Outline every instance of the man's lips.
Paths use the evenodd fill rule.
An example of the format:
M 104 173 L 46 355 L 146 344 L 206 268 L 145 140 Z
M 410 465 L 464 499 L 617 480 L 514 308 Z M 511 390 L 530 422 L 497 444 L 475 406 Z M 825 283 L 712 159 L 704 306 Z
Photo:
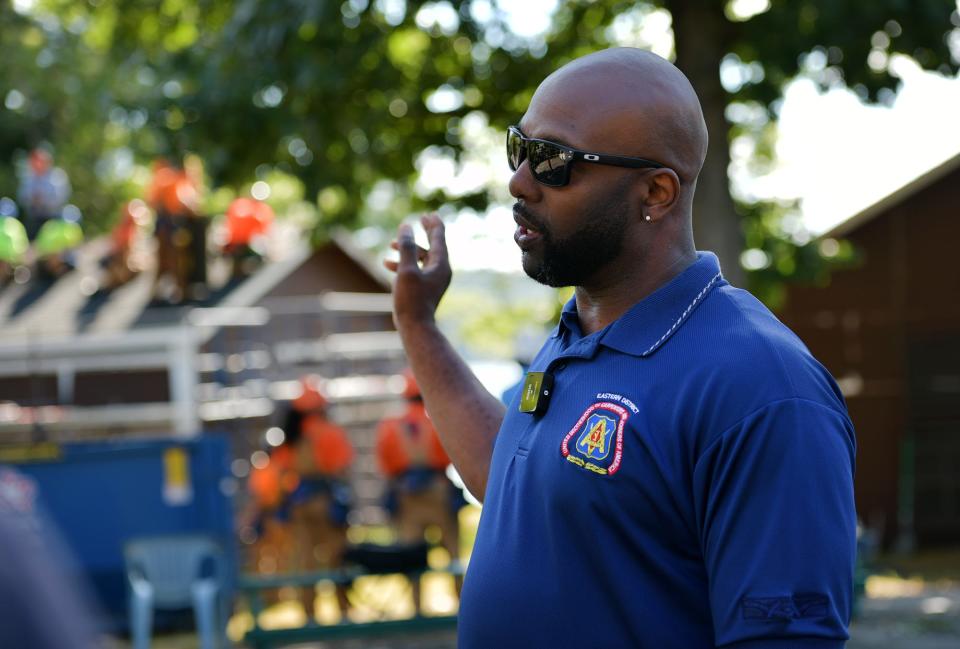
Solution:
M 536 240 L 542 237 L 541 232 L 527 219 L 522 216 L 520 212 L 514 209 L 514 219 L 518 226 L 515 232 L 514 238 L 516 243 L 521 249 L 525 249 Z

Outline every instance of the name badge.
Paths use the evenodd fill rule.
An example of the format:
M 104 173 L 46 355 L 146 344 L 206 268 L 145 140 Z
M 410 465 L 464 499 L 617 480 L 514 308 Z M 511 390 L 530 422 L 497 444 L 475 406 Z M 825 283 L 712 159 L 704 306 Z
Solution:
M 553 389 L 554 379 L 552 374 L 543 372 L 528 372 L 524 382 L 519 408 L 519 412 L 541 415 L 546 411 Z

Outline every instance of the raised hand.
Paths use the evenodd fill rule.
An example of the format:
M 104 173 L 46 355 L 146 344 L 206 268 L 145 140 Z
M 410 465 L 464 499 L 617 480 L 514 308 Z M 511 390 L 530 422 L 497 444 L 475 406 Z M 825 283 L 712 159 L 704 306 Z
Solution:
M 398 328 L 408 324 L 432 323 L 437 306 L 450 283 L 452 273 L 450 268 L 442 220 L 435 213 L 421 216 L 421 223 L 428 236 L 430 249 L 424 249 L 416 244 L 411 226 L 407 224 L 400 225 L 397 238 L 390 246 L 399 252 L 399 261 L 384 260 L 384 266 L 397 274 L 394 290 L 394 319 Z

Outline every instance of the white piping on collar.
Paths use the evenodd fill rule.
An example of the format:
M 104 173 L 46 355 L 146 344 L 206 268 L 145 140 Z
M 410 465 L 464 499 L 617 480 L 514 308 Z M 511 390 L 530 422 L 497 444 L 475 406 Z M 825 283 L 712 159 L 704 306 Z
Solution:
M 694 298 L 679 317 L 662 337 L 649 348 L 640 355 L 645 356 L 650 354 L 663 344 L 667 339 L 687 317 L 717 281 L 722 279 L 722 273 L 718 272 L 703 288 Z

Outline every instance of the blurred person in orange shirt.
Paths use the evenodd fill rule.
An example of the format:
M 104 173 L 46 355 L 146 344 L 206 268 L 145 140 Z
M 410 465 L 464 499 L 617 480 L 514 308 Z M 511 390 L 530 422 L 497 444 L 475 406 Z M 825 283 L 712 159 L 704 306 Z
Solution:
M 222 254 L 231 261 L 232 268 L 231 275 L 233 279 L 241 279 L 252 274 L 261 262 L 265 249 L 265 238 L 275 218 L 274 210 L 265 202 L 249 197 L 235 198 L 229 205 L 225 215 L 225 241 L 222 247 Z
M 289 572 L 292 566 L 295 547 L 288 503 L 289 495 L 298 487 L 299 479 L 294 468 L 295 450 L 291 442 L 288 436 L 280 446 L 271 448 L 266 465 L 252 466 L 247 486 L 251 496 L 250 506 L 245 516 L 247 529 L 241 531 L 241 537 L 252 543 L 251 550 L 253 568 L 256 573 L 266 575 Z M 268 604 L 279 602 L 279 590 L 272 590 L 262 593 Z
M 311 571 L 341 567 L 347 543 L 348 516 L 351 504 L 351 494 L 347 478 L 355 453 L 346 432 L 328 418 L 329 401 L 324 393 L 322 379 L 314 374 L 301 378 L 301 394 L 292 401 L 290 413 L 285 429 L 286 435 L 295 435 L 293 465 L 299 480 L 289 497 L 290 517 L 296 545 L 296 567 L 302 571 Z M 309 587 L 301 590 L 301 601 L 309 620 L 314 618 L 315 588 Z M 350 607 L 345 585 L 337 585 L 337 596 L 341 614 L 345 619 Z
M 459 535 L 458 512 L 464 503 L 462 495 L 446 477 L 446 469 L 451 462 L 426 411 L 418 385 L 408 370 L 404 375 L 406 384 L 403 395 L 407 402 L 404 414 L 381 421 L 378 431 L 376 450 L 379 466 L 389 481 L 387 500 L 387 507 L 393 518 L 399 541 L 403 543 L 422 543 L 428 526 L 437 525 L 441 534 L 441 544 L 449 554 L 452 562 L 459 562 Z M 421 609 L 419 584 L 414 581 L 414 599 L 417 612 Z
M 194 237 L 187 221 L 198 216 L 200 207 L 200 186 L 195 175 L 175 166 L 166 159 L 161 158 L 154 161 L 152 181 L 147 190 L 147 201 L 156 213 L 155 234 L 157 242 L 157 267 L 154 285 L 155 298 L 171 303 L 178 303 L 188 297 L 189 281 L 194 263 L 190 253 Z M 162 287 L 165 280 L 172 283 L 172 287 Z
M 105 277 L 103 281 L 103 290 L 109 291 L 125 284 L 131 280 L 141 269 L 133 254 L 142 227 L 149 222 L 149 211 L 146 204 L 141 199 L 134 199 L 122 205 L 120 218 L 111 232 L 110 239 L 111 247 L 103 261 Z

